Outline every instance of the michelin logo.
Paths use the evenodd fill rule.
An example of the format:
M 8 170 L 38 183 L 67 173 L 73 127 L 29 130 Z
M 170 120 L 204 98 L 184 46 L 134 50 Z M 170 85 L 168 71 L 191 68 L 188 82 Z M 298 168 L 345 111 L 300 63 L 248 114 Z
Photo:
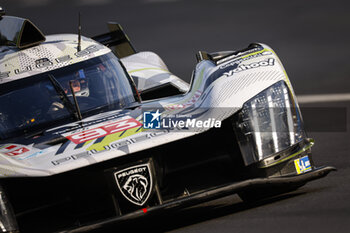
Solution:
M 244 71 L 256 68 L 264 66 L 274 66 L 275 60 L 276 59 L 271 58 L 269 59 L 258 62 L 251 63 L 246 65 L 244 64 L 240 65 L 236 68 L 227 72 L 225 72 L 224 71 L 223 76 L 229 77 L 227 76 L 231 76 L 235 73 L 238 73 Z
M 312 170 L 311 164 L 309 159 L 308 156 L 304 156 L 304 157 L 294 160 L 295 167 L 298 174 L 299 174 Z

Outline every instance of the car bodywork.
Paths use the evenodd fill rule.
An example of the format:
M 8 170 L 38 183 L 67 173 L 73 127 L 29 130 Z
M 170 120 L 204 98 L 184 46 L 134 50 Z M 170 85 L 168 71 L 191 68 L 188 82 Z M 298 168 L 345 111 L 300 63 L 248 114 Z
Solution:
M 2 130 L 0 146 L 0 164 L 2 213 L 0 221 L 4 227 L 2 231 L 44 232 L 61 230 L 74 232 L 87 231 L 154 212 L 192 205 L 237 192 L 245 200 L 266 197 L 298 188 L 307 182 L 327 175 L 334 167 L 315 167 L 311 157 L 311 147 L 313 143 L 304 130 L 301 114 L 289 79 L 278 57 L 269 46 L 262 44 L 252 44 L 243 50 L 212 53 L 199 52 L 190 85 L 172 74 L 158 55 L 151 52 L 136 52 L 119 24 L 110 24 L 110 33 L 91 38 L 74 35 L 54 35 L 45 37 L 29 20 L 22 20 L 18 30 L 23 38 L 7 39 L 7 44 L 2 44 L 0 60 L 0 80 L 2 100 L 1 124 Z M 97 89 L 90 78 L 86 87 L 79 82 L 77 92 L 72 83 L 70 91 L 57 84 L 67 69 L 73 69 L 72 74 L 79 76 L 79 80 L 95 76 L 100 72 L 125 81 L 114 89 L 101 86 L 104 92 L 122 89 L 132 95 L 123 102 L 113 107 L 99 110 L 99 105 L 90 110 L 91 101 L 84 107 L 83 98 L 92 98 L 93 88 Z M 42 114 L 37 112 L 35 93 L 44 93 L 33 91 L 32 95 L 13 95 L 16 91 L 40 81 L 58 93 L 62 103 L 69 102 L 73 113 L 64 121 L 54 113 L 42 126 L 39 120 Z M 9 131 L 4 125 L 11 121 L 15 121 L 22 112 L 25 116 L 17 126 L 21 131 Z M 9 22 L 19 22 L 18 18 L 2 16 L 2 33 L 8 26 Z M 25 38 L 27 31 L 36 32 L 37 38 Z M 118 69 L 112 74 L 106 74 L 109 69 L 109 65 Z M 22 108 L 13 110 L 16 114 L 4 114 L 18 105 Z M 83 116 L 81 120 L 77 116 L 79 106 Z M 45 227 L 38 219 L 45 218 Z M 146 124 L 147 113 L 152 119 Z M 88 73 L 89 67 L 93 67 L 93 74 Z M 75 107 L 73 97 L 78 99 Z

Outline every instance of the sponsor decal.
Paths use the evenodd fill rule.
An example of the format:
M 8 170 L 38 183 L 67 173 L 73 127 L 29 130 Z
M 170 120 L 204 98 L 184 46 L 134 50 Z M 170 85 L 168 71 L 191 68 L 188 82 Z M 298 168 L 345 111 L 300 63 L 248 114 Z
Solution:
M 7 150 L 11 150 L 18 147 L 16 146 L 18 145 L 11 145 L 4 148 Z
M 308 171 L 312 170 L 311 164 L 309 159 L 308 156 L 304 156 L 304 157 L 294 160 L 295 167 L 298 174 L 304 173 Z
M 18 156 L 30 151 L 30 150 L 23 146 L 19 145 L 11 144 L 13 145 L 7 145 L 3 146 L 0 148 L 0 152 L 4 154 L 4 155 L 11 156 Z
M 72 59 L 70 56 L 71 55 L 66 55 L 55 59 L 57 63 L 61 63 L 66 62 Z
M 162 135 L 166 134 L 170 131 L 166 130 L 162 130 L 164 131 L 159 131 L 147 133 L 136 137 L 130 138 L 123 140 L 119 140 L 111 143 L 111 144 L 103 146 L 104 147 L 100 150 L 93 149 L 73 155 L 61 158 L 56 160 L 52 160 L 51 163 L 55 166 L 57 166 L 63 163 L 74 160 L 77 160 L 81 158 L 85 158 L 89 156 L 107 151 L 116 150 L 117 150 L 123 147 L 127 146 L 153 138 Z
M 9 77 L 9 75 L 10 71 L 5 71 L 7 72 L 0 72 L 0 80 L 1 78 L 5 78 Z
M 32 69 L 32 67 L 31 66 L 27 66 L 21 70 L 19 69 L 15 69 L 14 72 L 16 74 L 20 74 L 31 71 Z
M 197 102 L 197 100 L 201 97 L 202 93 L 202 91 L 197 90 L 188 100 L 183 103 L 168 105 L 170 106 L 165 106 L 166 109 L 172 110 L 177 109 L 181 109 L 186 108 L 192 105 Z
M 8 144 L 6 145 L 0 146 L 0 153 L 3 153 L 4 155 L 12 157 L 13 159 L 20 160 L 24 160 L 39 156 L 44 154 L 47 150 L 48 149 L 40 150 L 39 150 L 35 148 L 29 148 L 22 145 L 14 144 Z
M 84 152 L 70 156 L 66 157 L 51 161 L 51 163 L 55 166 L 59 165 L 68 161 L 75 160 L 89 156 L 93 154 L 91 151 L 86 151 L 88 152 Z
M 36 68 L 40 69 L 45 68 L 49 66 L 51 66 L 54 64 L 47 58 L 39 58 L 41 59 L 37 59 L 35 62 L 35 64 Z
M 131 135 L 127 136 L 127 139 L 124 140 L 112 139 L 114 141 L 108 142 L 108 139 L 103 141 L 107 141 L 107 143 L 103 143 L 100 145 L 93 145 L 88 148 L 88 151 L 90 151 L 95 154 L 95 153 L 99 153 L 107 150 L 119 150 L 123 148 L 128 148 L 128 146 L 137 143 L 156 137 L 164 134 L 168 133 L 168 130 L 158 130 L 153 132 L 145 133 L 143 132 L 139 135 L 135 135 L 131 137 L 130 136 L 136 133 L 131 132 Z
M 20 148 L 19 148 L 7 153 L 4 154 L 10 156 L 15 156 L 23 154 L 29 151 L 27 148 L 23 147 L 22 147 Z
M 68 139 L 74 143 L 77 144 L 83 143 L 88 141 L 107 136 L 108 135 L 113 134 L 133 128 L 142 126 L 142 124 L 138 121 L 133 118 L 130 117 L 125 119 L 119 120 L 112 122 L 107 122 L 97 127 L 85 130 L 84 131 L 64 136 Z
M 225 72 L 224 71 L 223 76 L 229 77 L 227 76 L 232 76 L 234 73 L 238 73 L 244 71 L 256 68 L 266 66 L 274 66 L 275 62 L 275 59 L 271 58 L 269 58 L 269 59 L 258 62 L 256 62 L 248 64 L 245 65 L 245 64 L 240 65 L 236 68 L 227 72 Z
M 123 114 L 118 114 L 106 117 L 96 119 L 89 121 L 83 122 L 84 127 L 90 127 L 94 125 L 100 124 L 107 121 L 111 121 L 119 119 L 123 119 L 128 116 L 127 115 L 122 113 Z M 51 129 L 48 131 L 54 131 L 61 128 L 65 128 L 64 129 L 54 132 L 53 134 L 61 135 L 70 132 L 70 133 L 77 132 L 81 132 L 81 124 L 77 123 L 73 123 L 71 124 L 63 125 L 63 126 Z
M 75 56 L 80 57 L 85 56 L 98 51 L 102 48 L 104 47 L 101 46 L 91 45 L 86 48 L 80 51 L 75 53 Z
M 149 164 L 143 164 L 135 166 L 130 167 L 114 173 L 117 185 L 120 191 L 125 198 L 132 203 L 140 206 L 144 205 L 147 201 L 151 193 L 153 185 L 153 182 Z
M 44 154 L 47 150 L 48 149 L 43 149 L 45 150 L 40 150 L 36 152 L 34 152 L 34 153 L 19 159 L 19 160 L 23 160 L 33 158 Z
M 25 66 L 24 68 L 20 69 L 15 69 L 11 71 L 0 72 L 0 79 L 5 78 L 9 78 L 11 73 L 13 76 L 13 74 L 18 75 L 27 72 L 35 70 L 41 70 L 59 64 L 69 61 L 73 59 L 70 55 L 64 55 L 64 56 L 56 58 L 52 61 L 48 58 L 42 57 L 44 58 L 37 59 L 33 65 Z M 91 45 L 86 48 L 78 52 L 74 53 L 74 57 L 77 58 L 83 57 L 88 55 L 93 54 L 104 48 L 103 46 L 99 45 Z
M 219 67 L 220 69 L 224 69 L 230 66 L 235 66 L 233 65 L 239 64 L 244 61 L 249 60 L 254 58 L 263 56 L 268 55 L 272 55 L 273 53 L 269 51 L 264 50 L 259 52 L 250 54 L 238 59 L 233 60 Z
M 259 48 L 255 48 L 244 52 L 241 52 L 237 54 L 235 54 L 231 56 L 221 59 L 218 61 L 217 62 L 218 65 L 222 63 L 226 62 L 230 60 L 244 55 L 247 54 L 259 51 L 263 49 L 263 47 L 257 47 Z

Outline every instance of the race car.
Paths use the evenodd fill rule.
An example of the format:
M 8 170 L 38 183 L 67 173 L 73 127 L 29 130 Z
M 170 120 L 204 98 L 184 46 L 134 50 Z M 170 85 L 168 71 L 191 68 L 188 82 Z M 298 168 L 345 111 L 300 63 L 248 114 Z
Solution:
M 159 56 L 152 52 L 137 52 L 118 23 L 108 23 L 110 32 L 90 38 L 74 34 L 44 35 L 30 20 L 6 15 L 1 8 L 0 13 L 0 194 L 0 232 L 83 232 L 114 226 L 119 222 L 190 206 L 236 193 L 245 201 L 254 201 L 294 190 L 311 181 L 325 176 L 336 168 L 330 166 L 316 167 L 311 156 L 311 148 L 314 143 L 304 130 L 302 116 L 290 81 L 278 57 L 268 45 L 254 42 L 244 49 L 211 53 L 201 51 L 196 55 L 197 61 L 190 84 L 172 74 Z

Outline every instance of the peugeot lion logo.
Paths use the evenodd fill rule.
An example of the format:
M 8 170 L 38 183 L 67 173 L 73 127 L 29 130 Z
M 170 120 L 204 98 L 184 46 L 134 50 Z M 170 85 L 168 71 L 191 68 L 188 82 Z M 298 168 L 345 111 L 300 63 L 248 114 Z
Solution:
M 119 189 L 122 194 L 126 199 L 134 204 L 141 206 L 146 203 L 151 193 L 152 187 L 152 178 L 149 167 L 149 164 L 143 164 L 124 169 L 115 173 L 117 184 Z
M 133 175 L 131 176 L 130 176 L 123 187 L 123 189 L 127 191 L 131 196 L 141 202 L 142 202 L 142 199 L 146 193 L 148 185 L 148 181 L 147 180 L 144 176 L 140 175 Z

